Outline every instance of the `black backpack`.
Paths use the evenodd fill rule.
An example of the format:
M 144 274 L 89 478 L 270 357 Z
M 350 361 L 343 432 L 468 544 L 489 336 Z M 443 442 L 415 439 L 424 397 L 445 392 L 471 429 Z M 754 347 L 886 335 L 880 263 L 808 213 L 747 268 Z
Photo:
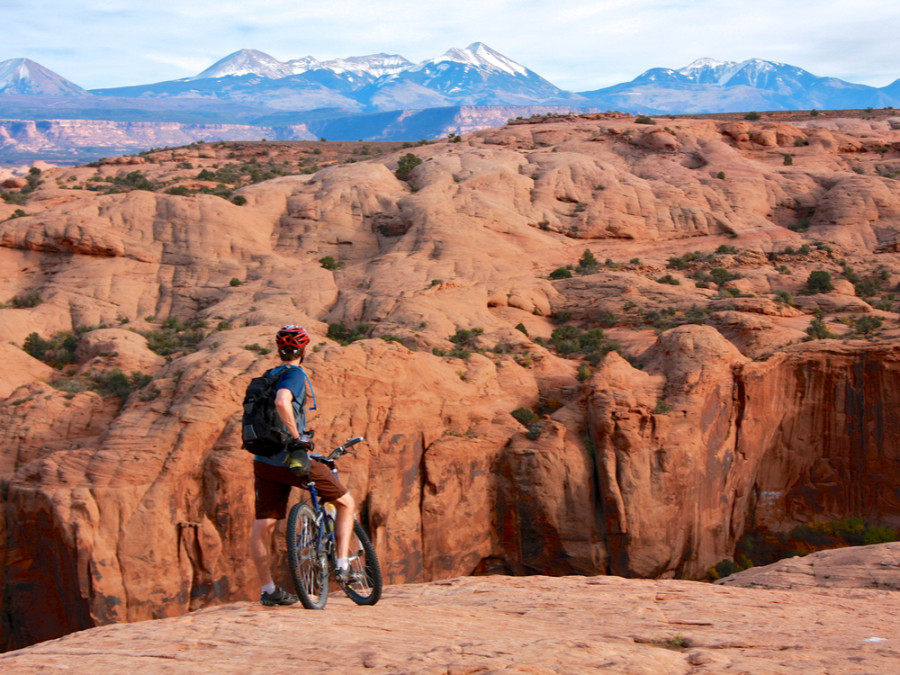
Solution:
M 281 366 L 266 371 L 263 375 L 253 378 L 247 387 L 243 403 L 242 430 L 242 447 L 253 454 L 269 457 L 283 451 L 290 436 L 286 431 L 275 407 L 276 387 L 285 366 Z

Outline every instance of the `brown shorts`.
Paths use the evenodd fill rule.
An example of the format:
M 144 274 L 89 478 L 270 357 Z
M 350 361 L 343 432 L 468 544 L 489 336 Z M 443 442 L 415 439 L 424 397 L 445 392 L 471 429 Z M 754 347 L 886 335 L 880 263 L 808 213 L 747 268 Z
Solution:
M 306 488 L 309 480 L 294 475 L 287 466 L 277 466 L 254 460 L 255 498 L 255 519 L 282 519 L 286 517 L 289 495 L 292 486 Z M 313 459 L 310 463 L 310 479 L 314 481 L 317 493 L 320 501 L 336 501 L 348 491 L 327 466 Z

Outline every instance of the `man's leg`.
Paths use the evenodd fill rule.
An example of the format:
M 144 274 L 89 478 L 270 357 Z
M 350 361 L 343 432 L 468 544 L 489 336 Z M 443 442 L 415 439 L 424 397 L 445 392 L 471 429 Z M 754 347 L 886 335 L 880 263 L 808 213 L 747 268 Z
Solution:
M 337 553 L 337 558 L 342 559 L 348 558 L 350 546 L 351 536 L 353 531 L 354 517 L 356 506 L 355 501 L 351 494 L 348 492 L 333 502 L 336 507 L 335 530 Z
M 251 554 L 257 570 L 261 586 L 265 587 L 272 582 L 271 570 L 269 563 L 269 550 L 273 533 L 277 523 L 277 519 L 259 519 L 254 521 L 250 542 Z

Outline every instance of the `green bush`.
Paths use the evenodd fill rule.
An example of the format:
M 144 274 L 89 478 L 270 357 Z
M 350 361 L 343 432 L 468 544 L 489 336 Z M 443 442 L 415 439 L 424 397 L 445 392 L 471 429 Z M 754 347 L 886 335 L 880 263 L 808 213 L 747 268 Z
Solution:
M 854 332 L 864 335 L 868 335 L 881 328 L 883 324 L 883 319 L 880 317 L 872 315 L 864 315 L 857 318 L 854 322 Z
M 559 356 L 569 357 L 575 355 L 580 355 L 590 363 L 596 364 L 607 354 L 611 351 L 621 352 L 621 346 L 616 341 L 608 341 L 602 329 L 596 328 L 586 331 L 570 324 L 565 324 L 554 329 L 548 344 Z
M 591 251 L 586 248 L 578 262 L 576 269 L 577 273 L 582 275 L 593 274 L 601 267 L 599 262 Z
M 663 284 L 674 285 L 680 285 L 680 280 L 674 277 L 670 273 L 657 279 L 657 283 Z
M 366 338 L 369 328 L 369 324 L 362 322 L 357 322 L 352 328 L 348 328 L 340 323 L 330 323 L 327 332 L 328 337 L 338 342 L 342 345 L 346 345 L 358 340 Z
M 206 336 L 206 321 L 202 319 L 194 319 L 184 323 L 175 317 L 169 317 L 163 323 L 159 329 L 152 330 L 141 333 L 147 340 L 149 350 L 163 356 L 167 356 L 177 353 L 191 353 L 196 351 L 200 343 Z
M 538 419 L 537 414 L 533 411 L 523 407 L 521 407 L 511 412 L 511 414 L 518 422 L 527 427 L 535 423 Z
M 813 293 L 824 293 L 834 289 L 830 273 L 822 270 L 816 270 L 809 274 L 806 284 L 808 292 Z
M 133 391 L 144 387 L 152 380 L 151 376 L 135 371 L 129 376 L 117 368 L 106 373 L 91 376 L 92 388 L 103 396 L 116 396 L 124 399 Z
M 642 115 L 636 117 L 635 122 L 637 124 L 655 125 L 656 124 L 655 120 L 648 116 Z
M 408 180 L 413 169 L 421 164 L 423 160 L 412 153 L 408 153 L 400 158 L 395 174 L 398 179 L 404 181 Z
M 756 121 L 761 119 L 761 113 L 754 111 L 752 111 L 747 113 L 744 117 L 745 120 L 752 121 Z
M 55 334 L 48 340 L 43 339 L 35 331 L 28 335 L 23 344 L 23 350 L 33 357 L 55 368 L 59 368 L 75 362 L 75 351 L 81 338 L 81 333 L 74 331 L 64 331 Z
M 323 256 L 325 257 L 318 259 L 322 267 L 327 270 L 334 271 L 342 269 L 346 266 L 344 261 L 335 261 L 332 256 Z
M 42 301 L 42 297 L 41 293 L 37 291 L 35 291 L 17 295 L 11 301 L 12 307 L 21 309 L 26 308 L 32 308 L 40 305 Z
M 808 339 L 834 339 L 839 336 L 829 330 L 823 320 L 817 317 L 812 320 L 806 331 Z
M 564 267 L 559 267 L 551 272 L 549 275 L 549 279 L 553 280 L 569 278 L 573 276 L 571 271 Z

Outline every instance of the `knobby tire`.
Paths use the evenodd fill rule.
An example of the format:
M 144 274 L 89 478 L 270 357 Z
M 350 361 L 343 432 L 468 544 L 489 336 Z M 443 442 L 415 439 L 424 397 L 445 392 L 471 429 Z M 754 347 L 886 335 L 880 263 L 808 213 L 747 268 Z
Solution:
M 290 570 L 299 599 L 306 609 L 323 609 L 327 601 L 329 586 L 329 569 L 326 552 L 318 546 L 324 542 L 320 540 L 315 511 L 306 502 L 293 505 L 289 515 L 287 527 L 287 550 Z
M 347 584 L 341 584 L 342 589 L 351 600 L 359 605 L 374 605 L 380 598 L 382 591 L 382 575 L 379 562 L 373 546 L 364 529 L 358 522 L 354 522 L 353 536 L 351 540 L 349 564 L 354 578 Z

